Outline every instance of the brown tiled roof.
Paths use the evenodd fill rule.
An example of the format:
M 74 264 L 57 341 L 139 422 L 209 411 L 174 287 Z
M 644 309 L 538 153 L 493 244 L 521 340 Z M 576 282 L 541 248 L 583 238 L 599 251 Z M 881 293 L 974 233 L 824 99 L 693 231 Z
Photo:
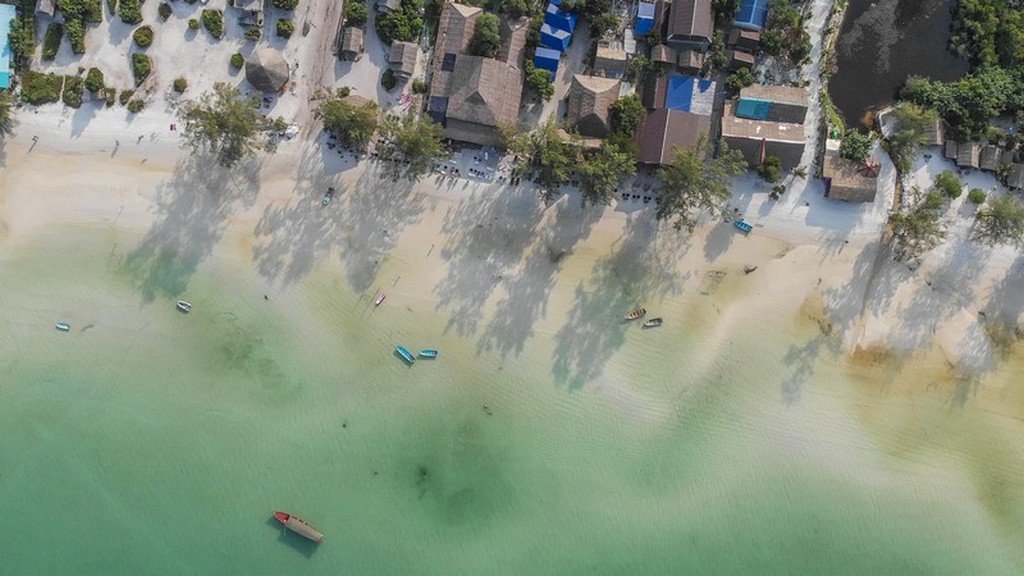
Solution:
M 946 141 L 944 147 L 944 157 L 947 159 L 954 160 L 957 158 L 958 142 L 954 140 L 950 139 Z
M 702 69 L 704 62 L 704 56 L 700 52 L 693 50 L 683 50 L 678 53 L 678 58 L 677 63 L 680 68 L 689 69 Z
M 808 97 L 806 88 L 788 86 L 755 84 L 741 89 L 739 97 L 771 102 L 772 104 L 768 119 L 779 122 L 801 123 L 805 122 L 808 105 Z
M 650 75 L 644 80 L 642 94 L 641 102 L 646 109 L 656 109 L 665 108 L 665 104 L 667 85 L 667 78 L 664 76 L 658 76 Z
M 737 28 L 733 28 L 728 37 L 727 46 L 734 47 L 749 52 L 755 51 L 759 48 L 761 37 L 760 32 L 756 31 Z
M 800 160 L 806 141 L 803 124 L 799 124 L 754 120 L 736 117 L 735 112 L 736 101 L 726 103 L 721 122 L 721 134 L 731 147 L 741 150 L 749 164 L 755 166 L 760 164 L 763 156 L 778 156 L 785 167 L 795 166 Z
M 495 59 L 468 55 L 459 55 L 456 59 L 451 75 L 451 91 L 448 95 L 447 118 L 449 123 L 459 123 L 475 125 L 486 128 L 493 128 L 500 124 L 509 124 L 517 122 L 522 86 L 522 74 L 520 70 Z M 458 138 L 476 143 L 476 139 Z M 436 94 L 433 96 L 443 96 L 446 94 Z
M 651 60 L 658 63 L 667 64 L 676 64 L 676 53 L 674 49 L 664 44 L 660 44 L 651 49 Z
M 668 28 L 668 38 L 695 39 L 701 39 L 710 40 L 713 34 L 713 17 L 711 5 L 711 0 L 675 0 L 671 7 Z
M 756 62 L 755 57 L 751 54 L 741 51 L 730 49 L 725 51 L 728 62 L 728 68 L 735 70 L 745 67 L 748 68 L 752 68 Z
M 966 143 L 959 143 L 957 147 L 956 166 L 963 168 L 979 168 L 981 147 L 979 143 L 975 142 L 968 142 Z
M 941 119 L 937 119 L 925 127 L 925 137 L 924 146 L 938 146 L 943 144 L 945 132 L 943 122 Z
M 341 51 L 352 54 L 357 54 L 362 52 L 363 48 L 363 33 L 362 29 L 355 27 L 346 27 L 343 36 Z
M 985 146 L 981 151 L 979 165 L 982 170 L 992 171 L 996 171 L 999 166 L 1001 155 L 1001 149 L 995 146 Z
M 388 61 L 395 73 L 407 77 L 412 75 L 415 69 L 416 59 L 418 52 L 418 46 L 411 42 L 396 41 L 392 43 Z
M 830 151 L 825 154 L 822 170 L 822 176 L 826 183 L 826 195 L 831 198 L 847 201 L 858 202 L 872 202 L 876 196 L 878 180 L 876 173 L 865 170 L 858 164 L 840 157 L 835 151 Z
M 443 70 L 446 58 L 452 60 L 455 55 L 465 51 L 471 39 L 476 19 L 482 12 L 482 8 L 469 6 L 453 3 L 447 3 L 442 10 L 438 25 L 438 33 L 433 62 L 433 75 L 431 83 L 431 94 L 436 95 L 449 92 L 450 70 Z
M 645 164 L 671 164 L 674 148 L 693 148 L 702 136 L 706 136 L 710 130 L 710 117 L 661 108 L 646 115 L 637 134 L 639 152 L 638 161 Z
M 525 17 L 515 21 L 502 16 L 500 31 L 501 37 L 501 46 L 496 59 L 520 68 L 523 68 L 523 59 L 525 51 L 527 34 L 529 30 L 529 19 Z
M 1007 186 L 1014 189 L 1020 189 L 1024 188 L 1024 164 L 1015 163 L 1011 165 L 1007 179 Z
M 619 80 L 593 76 L 575 75 L 568 92 L 568 109 L 567 117 L 581 135 L 599 138 L 607 137 L 610 131 L 609 120 L 610 113 L 609 108 L 618 99 L 620 84 Z

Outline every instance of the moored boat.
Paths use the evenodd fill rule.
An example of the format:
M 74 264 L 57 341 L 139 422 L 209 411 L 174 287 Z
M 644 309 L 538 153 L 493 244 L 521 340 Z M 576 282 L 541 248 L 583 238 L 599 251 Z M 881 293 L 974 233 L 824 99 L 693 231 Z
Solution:
M 395 348 L 397 352 L 405 361 L 405 362 L 411 365 L 415 362 L 415 359 L 411 352 L 403 346 L 399 345 Z
M 70 325 L 67 323 L 62 321 L 55 324 L 55 328 L 60 331 L 66 332 L 70 331 Z
M 386 298 L 387 294 L 383 292 L 379 292 L 375 300 L 374 305 L 375 307 L 381 305 Z
M 273 513 L 276 519 L 286 528 L 312 541 L 319 543 L 324 540 L 324 535 L 315 528 L 305 521 L 290 514 L 285 512 L 275 511 Z
M 188 313 L 192 310 L 192 305 L 189 301 L 179 300 L 176 305 L 176 308 L 180 311 L 184 313 Z
M 624 317 L 626 321 L 635 320 L 644 316 L 647 312 L 646 308 L 639 308 L 632 311 Z
M 660 317 L 656 317 L 645 321 L 643 325 L 644 328 L 649 328 L 661 326 L 664 320 Z
M 422 349 L 419 353 L 419 357 L 430 358 L 436 358 L 438 355 L 438 351 L 435 349 Z

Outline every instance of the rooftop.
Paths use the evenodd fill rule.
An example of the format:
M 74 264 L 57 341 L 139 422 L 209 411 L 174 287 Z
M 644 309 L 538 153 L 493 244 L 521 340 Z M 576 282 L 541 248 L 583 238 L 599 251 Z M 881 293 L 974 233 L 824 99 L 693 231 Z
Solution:
M 694 148 L 702 136 L 706 136 L 710 131 L 710 117 L 661 108 L 650 113 L 644 119 L 637 136 L 639 152 L 638 161 L 645 164 L 670 164 L 676 148 Z

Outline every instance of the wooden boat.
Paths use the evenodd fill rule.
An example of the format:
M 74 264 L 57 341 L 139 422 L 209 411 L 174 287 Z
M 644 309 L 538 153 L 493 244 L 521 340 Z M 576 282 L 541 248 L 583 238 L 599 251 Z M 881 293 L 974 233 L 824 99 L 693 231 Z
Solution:
M 190 302 L 179 300 L 176 305 L 176 308 L 180 311 L 186 314 L 190 312 L 192 308 L 192 304 Z
M 327 206 L 331 201 L 335 193 L 335 189 L 333 187 L 329 187 L 324 195 L 322 199 L 322 205 Z
M 745 234 L 749 234 L 752 230 L 753 226 L 742 219 L 739 219 L 734 222 L 734 226 Z
M 382 304 L 384 300 L 385 300 L 387 295 L 383 292 L 379 292 L 375 300 L 374 305 L 376 307 Z
M 273 513 L 276 519 L 283 524 L 284 527 L 312 541 L 319 543 L 324 540 L 324 535 L 308 523 L 303 520 L 285 512 L 275 511 Z
M 661 326 L 664 320 L 660 317 L 656 317 L 645 321 L 643 324 L 643 328 L 649 328 Z
M 438 351 L 435 349 L 423 349 L 419 351 L 419 357 L 430 358 L 436 358 L 438 355 Z
M 645 308 L 639 308 L 632 311 L 623 318 L 627 321 L 635 320 L 644 316 L 647 312 Z
M 66 332 L 70 331 L 70 325 L 67 323 L 62 321 L 55 324 L 55 328 L 60 331 Z
M 411 365 L 415 362 L 415 359 L 411 352 L 403 346 L 399 345 L 395 347 L 397 352 L 405 361 L 405 362 Z

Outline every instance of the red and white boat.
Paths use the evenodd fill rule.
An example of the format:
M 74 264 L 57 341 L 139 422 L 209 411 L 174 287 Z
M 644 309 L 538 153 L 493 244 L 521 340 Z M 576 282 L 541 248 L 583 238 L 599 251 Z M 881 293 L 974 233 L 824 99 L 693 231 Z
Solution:
M 312 541 L 319 543 L 324 540 L 324 535 L 307 522 L 288 513 L 276 511 L 273 514 L 278 521 L 282 523 L 284 527 Z
M 387 294 L 383 292 L 379 292 L 376 298 L 374 303 L 375 307 L 381 305 L 386 298 Z

